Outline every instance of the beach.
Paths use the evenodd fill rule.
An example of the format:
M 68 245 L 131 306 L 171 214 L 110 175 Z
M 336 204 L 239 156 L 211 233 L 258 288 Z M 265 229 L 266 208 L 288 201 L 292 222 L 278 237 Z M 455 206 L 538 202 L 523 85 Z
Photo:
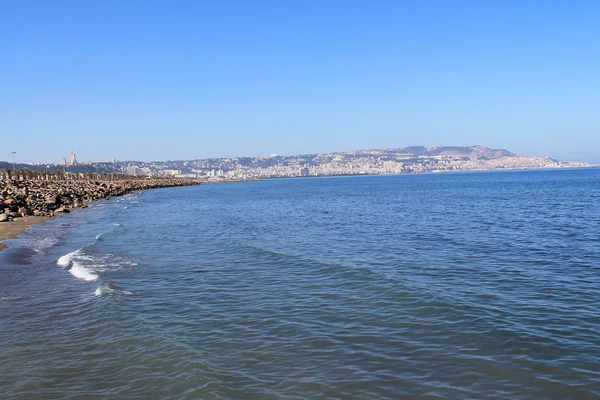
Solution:
M 4 249 L 7 246 L 2 242 L 7 239 L 15 238 L 22 234 L 26 231 L 29 226 L 45 222 L 53 218 L 54 217 L 34 216 L 25 216 L 27 217 L 18 218 L 12 221 L 8 222 L 0 223 L 0 250 Z

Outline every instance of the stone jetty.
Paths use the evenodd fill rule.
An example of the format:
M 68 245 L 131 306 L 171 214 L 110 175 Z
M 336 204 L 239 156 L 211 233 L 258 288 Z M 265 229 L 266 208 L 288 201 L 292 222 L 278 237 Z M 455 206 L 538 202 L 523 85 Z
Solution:
M 171 178 L 164 178 L 124 179 L 112 176 L 112 180 L 88 180 L 68 179 L 62 180 L 30 179 L 23 177 L 19 179 L 0 179 L 0 222 L 10 221 L 16 218 L 30 216 L 45 216 L 49 217 L 70 212 L 73 208 L 84 207 L 89 203 L 99 199 L 104 199 L 114 196 L 120 196 L 134 191 L 167 187 L 196 185 L 201 183 L 193 179 Z

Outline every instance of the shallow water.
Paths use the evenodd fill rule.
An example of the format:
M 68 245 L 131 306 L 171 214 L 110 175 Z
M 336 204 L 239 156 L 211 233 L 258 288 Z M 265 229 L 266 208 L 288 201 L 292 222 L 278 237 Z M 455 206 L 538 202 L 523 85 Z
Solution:
M 0 252 L 0 392 L 3 398 L 241 398 L 245 399 L 284 398 L 600 398 L 600 169 L 294 179 L 151 190 L 100 202 L 30 229 L 26 236 L 6 242 L 10 247 Z

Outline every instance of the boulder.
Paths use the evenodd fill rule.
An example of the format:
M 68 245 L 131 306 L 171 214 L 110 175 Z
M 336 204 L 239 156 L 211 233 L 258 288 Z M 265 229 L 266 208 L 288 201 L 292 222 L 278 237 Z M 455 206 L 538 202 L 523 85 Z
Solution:
M 31 209 L 30 209 L 27 207 L 20 207 L 17 212 L 20 216 L 24 217 L 30 215 L 31 215 Z

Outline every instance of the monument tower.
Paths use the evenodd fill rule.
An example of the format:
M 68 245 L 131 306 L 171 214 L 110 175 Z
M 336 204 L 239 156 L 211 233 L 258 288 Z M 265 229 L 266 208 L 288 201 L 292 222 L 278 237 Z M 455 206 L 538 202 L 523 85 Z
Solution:
M 77 165 L 76 154 L 75 155 L 75 151 L 74 149 L 71 153 L 70 165 L 73 166 L 73 165 Z

